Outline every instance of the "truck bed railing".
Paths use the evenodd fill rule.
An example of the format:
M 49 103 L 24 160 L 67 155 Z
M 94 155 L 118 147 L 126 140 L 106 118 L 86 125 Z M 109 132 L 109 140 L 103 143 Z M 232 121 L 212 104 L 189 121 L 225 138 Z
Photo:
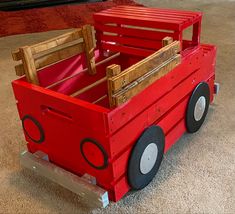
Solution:
M 151 55 L 121 72 L 121 67 L 118 65 L 112 65 L 107 68 L 108 81 L 108 85 L 109 101 L 111 107 L 119 106 L 124 103 L 137 94 L 143 90 L 155 81 L 165 75 L 179 64 L 181 60 L 181 55 L 177 54 L 180 50 L 180 42 L 176 41 L 172 42 L 168 37 L 163 40 L 163 46 L 165 46 Z
M 91 25 L 85 25 L 80 29 L 76 29 L 76 30 L 43 42 L 34 45 L 22 47 L 12 53 L 13 59 L 16 61 L 22 61 L 22 64 L 16 65 L 15 68 L 17 76 L 21 76 L 25 75 L 28 82 L 38 85 L 40 85 L 37 74 L 37 71 L 43 68 L 84 52 L 87 59 L 88 73 L 92 75 L 96 73 L 94 54 L 95 44 L 95 40 L 93 31 Z

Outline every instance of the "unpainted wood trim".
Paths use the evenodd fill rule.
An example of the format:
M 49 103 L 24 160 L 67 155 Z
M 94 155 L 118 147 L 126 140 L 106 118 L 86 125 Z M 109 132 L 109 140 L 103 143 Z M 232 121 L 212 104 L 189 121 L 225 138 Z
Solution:
M 177 55 L 163 63 L 159 66 L 155 68 L 139 78 L 135 81 L 131 83 L 121 90 L 115 94 L 112 95 L 113 105 L 118 106 L 124 103 L 130 99 L 134 96 L 142 91 L 151 84 L 165 75 L 177 66 L 181 61 L 181 55 Z
M 174 42 L 164 47 L 137 63 L 131 66 L 125 70 L 123 71 L 118 75 L 111 78 L 113 92 L 116 92 L 120 90 L 127 85 L 148 72 L 158 66 L 165 61 L 174 56 L 180 51 L 180 44 L 178 41 L 174 41 Z

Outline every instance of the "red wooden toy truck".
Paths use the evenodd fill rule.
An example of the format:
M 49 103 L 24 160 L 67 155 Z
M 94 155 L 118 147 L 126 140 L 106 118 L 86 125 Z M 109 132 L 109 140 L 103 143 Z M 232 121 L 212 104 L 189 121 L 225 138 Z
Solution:
M 23 63 L 16 66 L 16 72 L 21 78 L 12 83 L 27 143 L 28 151 L 21 153 L 21 161 L 24 166 L 32 169 L 82 196 L 98 206 L 106 206 L 110 200 L 118 201 L 131 189 L 141 189 L 148 185 L 158 171 L 164 153 L 186 132 L 196 132 L 202 124 L 207 114 L 209 103 L 213 101 L 213 96 L 218 90 L 218 84 L 214 84 L 215 72 L 216 46 L 200 43 L 201 20 L 202 16 L 201 12 L 197 12 L 127 6 L 119 6 L 94 14 L 95 37 L 92 27 L 88 25 L 69 33 L 35 45 L 23 47 L 13 53 L 13 59 Z M 183 34 L 185 29 L 192 26 L 192 40 L 183 40 Z

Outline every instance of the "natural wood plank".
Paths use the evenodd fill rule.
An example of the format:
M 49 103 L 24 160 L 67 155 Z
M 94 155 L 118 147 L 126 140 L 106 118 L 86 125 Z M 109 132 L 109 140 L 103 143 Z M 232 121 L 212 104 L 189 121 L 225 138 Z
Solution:
M 104 82 L 108 79 L 107 78 L 106 76 L 89 85 L 77 91 L 70 95 L 70 96 L 75 97 L 91 89 Z
M 20 58 L 22 58 L 20 53 L 19 50 L 16 50 L 12 51 L 12 57 L 14 61 L 18 61 L 22 59 Z
M 18 64 L 20 65 L 16 65 L 15 68 L 16 74 L 17 76 L 21 76 L 25 75 L 25 73 L 24 69 L 23 64 Z
M 84 44 L 79 43 L 68 47 L 66 47 L 64 48 L 42 56 L 36 59 L 35 60 L 35 65 L 37 69 L 40 69 L 44 67 L 58 62 L 69 58 L 81 53 L 84 51 Z
M 27 81 L 34 84 L 39 85 L 39 81 L 37 75 L 36 69 L 33 57 L 31 50 L 32 49 L 28 46 L 23 47 L 19 48 L 20 53 L 22 57 L 22 62 L 26 77 Z
M 91 180 L 87 179 L 86 176 L 80 177 L 46 160 L 49 157 L 45 153 L 39 152 L 42 154 L 33 154 L 25 150 L 20 157 L 20 161 L 23 166 L 31 170 L 40 175 L 45 177 L 50 180 L 79 195 L 82 199 L 82 200 L 86 201 L 89 206 L 96 207 L 106 207 L 109 203 L 108 195 L 107 191 L 96 185 L 92 184 Z
M 56 47 L 73 41 L 78 39 L 82 38 L 82 33 L 81 29 L 77 29 L 71 32 L 67 33 L 66 33 L 57 37 L 41 42 L 34 45 L 30 46 L 32 51 L 32 55 L 37 54 L 41 52 L 46 51 L 49 49 L 55 48 Z
M 89 74 L 93 75 L 96 74 L 95 59 L 95 52 L 94 54 L 95 46 L 93 37 L 94 35 L 92 31 L 92 29 L 90 25 L 86 25 L 82 27 L 82 33 L 85 45 L 85 54 L 86 54 L 88 70 Z
M 180 42 L 176 41 L 162 48 L 156 52 L 137 63 L 131 66 L 125 70 L 123 71 L 118 75 L 112 78 L 112 88 L 114 92 L 116 92 L 130 83 L 136 79 L 140 77 L 149 71 L 160 65 L 162 63 L 175 55 L 180 51 Z
M 181 61 L 181 55 L 177 55 L 163 63 L 139 78 L 135 81 L 128 85 L 123 89 L 112 96 L 113 101 L 115 106 L 118 106 L 124 103 L 143 90 L 154 82 L 159 79 L 165 75 L 177 66 Z
M 164 47 L 172 43 L 173 42 L 173 38 L 171 37 L 164 37 L 162 41 L 162 46 Z
M 106 69 L 107 82 L 108 90 L 109 103 L 110 107 L 116 106 L 115 105 L 112 95 L 113 95 L 112 81 L 112 77 L 113 77 L 121 73 L 121 66 L 119 65 L 113 64 L 109 66 Z
M 107 66 L 106 71 L 107 78 L 108 77 L 112 77 L 118 75 L 120 72 L 121 74 L 121 66 L 116 64 L 111 64 L 113 65 Z
M 95 104 L 103 100 L 107 97 L 107 94 L 105 94 L 105 95 L 92 102 L 94 104 Z

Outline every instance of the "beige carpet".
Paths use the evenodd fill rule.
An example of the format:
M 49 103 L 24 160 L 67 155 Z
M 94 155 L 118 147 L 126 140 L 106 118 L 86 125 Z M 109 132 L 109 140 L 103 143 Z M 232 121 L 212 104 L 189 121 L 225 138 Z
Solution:
M 202 42 L 214 43 L 218 46 L 217 71 L 216 79 L 221 85 L 221 90 L 213 105 L 210 107 L 208 116 L 202 128 L 198 133 L 191 135 L 187 134 L 180 139 L 165 156 L 158 175 L 148 187 L 141 191 L 130 193 L 118 203 L 112 203 L 105 209 L 90 210 L 88 206 L 81 202 L 78 196 L 20 167 L 18 157 L 19 152 L 25 148 L 24 139 L 11 87 L 11 81 L 16 78 L 10 53 L 12 49 L 27 44 L 37 42 L 58 34 L 62 31 L 0 38 L 0 213 L 91 213 L 211 213 L 235 213 L 235 11 L 235 1 L 212 1 L 208 3 L 200 1 L 191 2 L 186 0 L 176 1 L 170 0 L 160 1 L 143 1 L 139 3 L 146 3 L 151 6 L 172 7 L 204 11 Z

